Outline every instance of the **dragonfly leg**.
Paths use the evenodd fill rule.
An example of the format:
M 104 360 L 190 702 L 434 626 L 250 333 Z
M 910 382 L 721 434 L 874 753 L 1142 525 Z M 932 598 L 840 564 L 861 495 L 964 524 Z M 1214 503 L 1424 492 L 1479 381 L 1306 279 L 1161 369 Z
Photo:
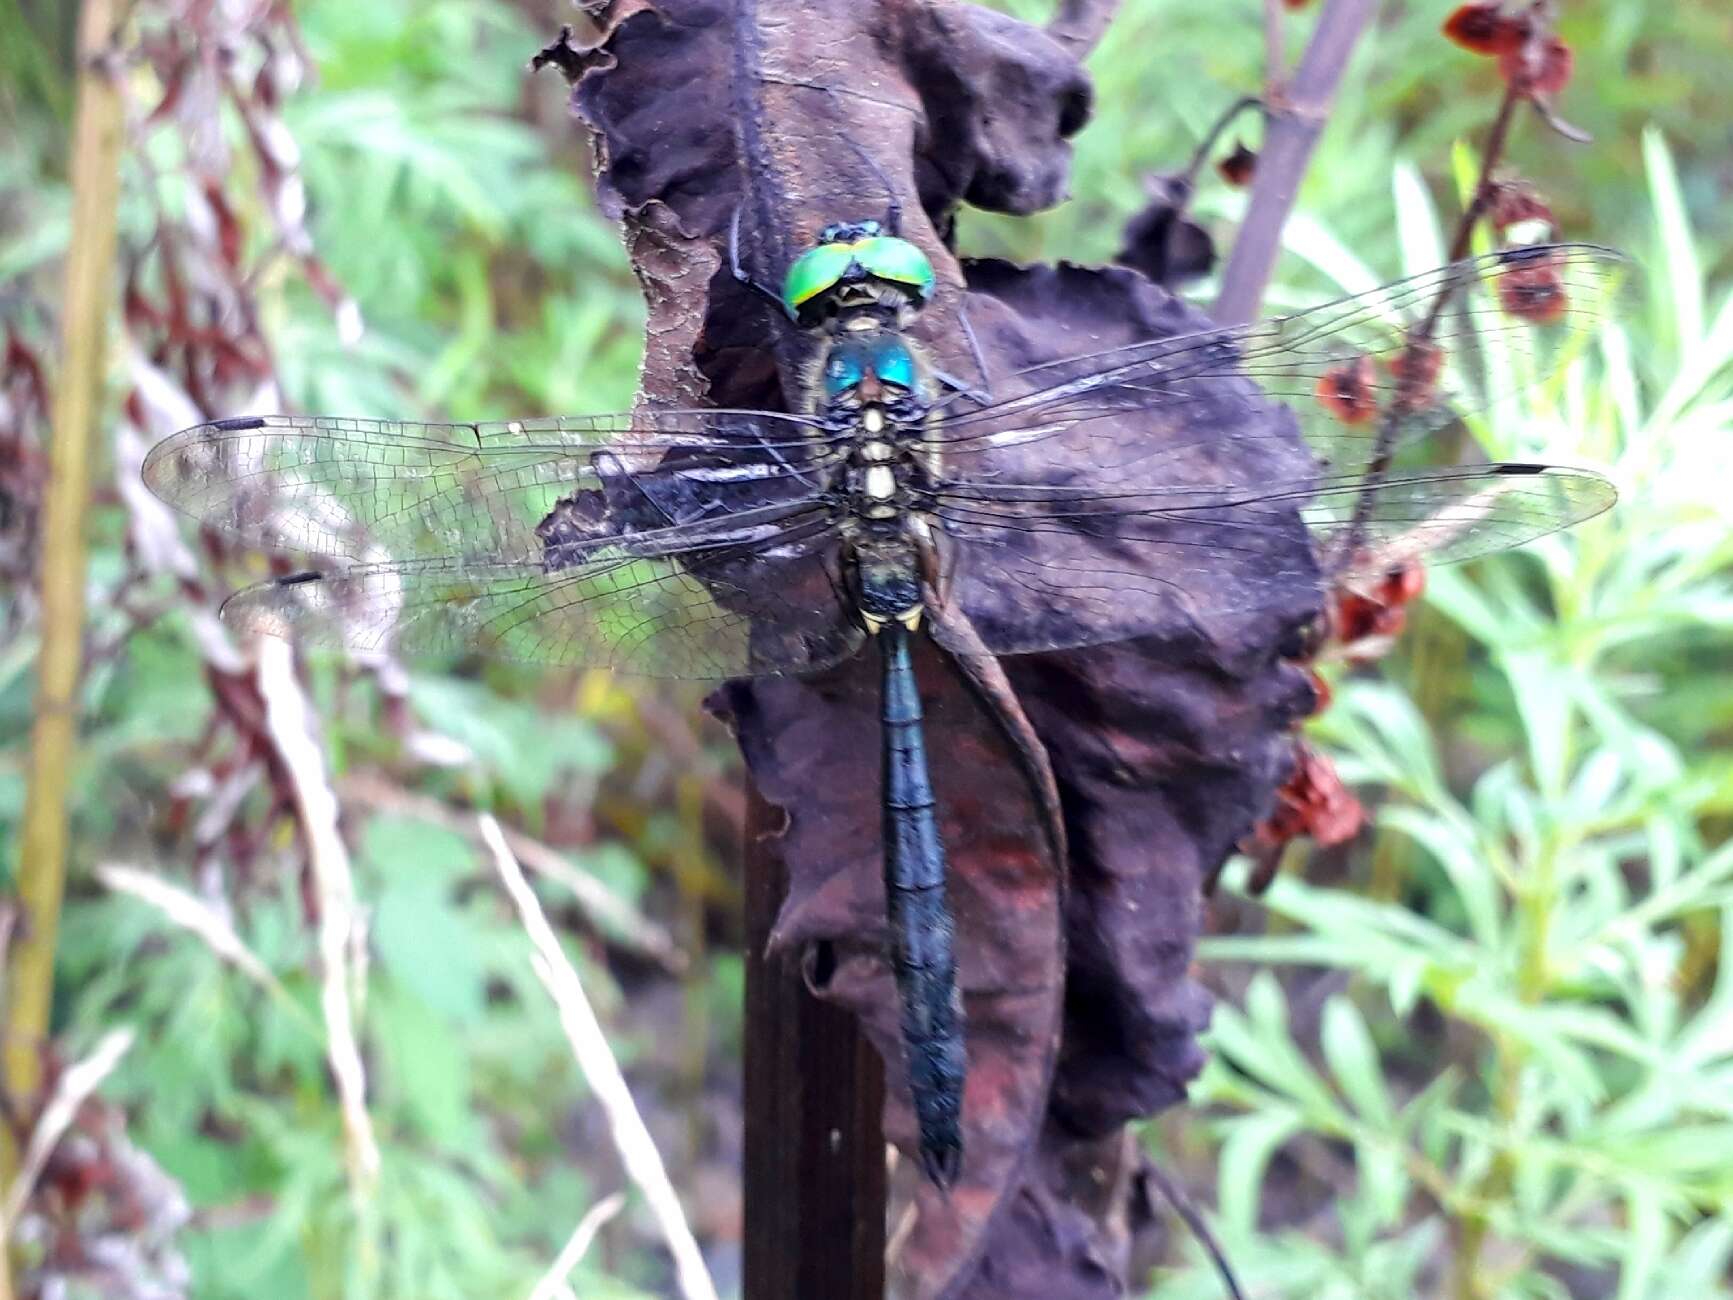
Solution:
M 780 313 L 793 317 L 781 294 L 753 278 L 744 268 L 741 262 L 739 244 L 740 222 L 740 208 L 738 204 L 734 210 L 730 225 L 729 252 L 731 274 L 737 281 L 774 305 Z
M 957 318 L 981 378 L 981 383 L 978 388 L 972 387 L 956 377 L 936 368 L 931 370 L 933 377 L 953 391 L 955 395 L 965 396 L 981 405 L 985 405 L 991 400 L 991 383 L 985 357 L 967 314 L 966 305 L 959 304 Z
M 965 302 L 959 303 L 957 315 L 959 324 L 967 342 L 981 378 L 980 392 L 989 398 L 991 394 L 991 379 L 984 353 L 969 319 Z
M 887 208 L 882 224 L 885 234 L 899 238 L 902 216 L 902 207 L 888 175 L 867 150 L 845 135 L 844 139 L 874 174 L 886 191 L 887 197 Z
M 932 526 L 925 517 L 911 514 L 911 522 L 915 527 L 922 577 L 930 591 L 933 607 L 941 609 L 948 607 L 951 583 L 955 568 L 956 550 L 952 537 L 940 527 Z

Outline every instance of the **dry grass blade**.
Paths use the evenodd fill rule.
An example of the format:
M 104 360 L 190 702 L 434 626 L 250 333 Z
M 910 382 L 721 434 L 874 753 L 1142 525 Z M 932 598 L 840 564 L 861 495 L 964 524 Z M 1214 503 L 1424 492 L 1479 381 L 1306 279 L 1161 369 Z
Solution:
M 6 1242 L 23 1209 L 32 1186 L 40 1175 L 55 1147 L 75 1118 L 80 1107 L 97 1089 L 133 1044 L 135 1036 L 131 1029 L 119 1029 L 106 1034 L 89 1056 L 64 1072 L 31 1135 L 4 1203 L 0 1208 L 0 1244 Z
M 570 1274 L 586 1253 L 600 1229 L 617 1215 L 625 1204 L 625 1193 L 616 1192 L 599 1201 L 582 1216 L 568 1241 L 546 1274 L 531 1294 L 528 1300 L 569 1300 L 574 1294 L 567 1282 Z
M 293 671 L 292 650 L 287 641 L 263 637 L 258 648 L 258 681 L 266 706 L 266 725 L 293 786 L 318 893 L 322 1012 L 326 1024 L 327 1056 L 336 1080 L 344 1122 L 346 1167 L 358 1210 L 370 1200 L 380 1172 L 380 1153 L 366 1105 L 365 1072 L 357 1039 L 353 1001 L 355 956 L 363 923 L 357 909 L 348 855 L 338 828 L 338 804 L 327 777 L 322 753 L 313 735 L 311 713 Z
M 608 1118 L 610 1131 L 626 1171 L 643 1192 L 674 1259 L 680 1292 L 686 1300 L 717 1300 L 717 1294 L 674 1189 L 575 970 L 571 966 L 495 819 L 484 814 L 479 820 L 480 830 L 536 950 L 531 963 L 558 1008 L 562 1024 L 578 1063 Z
M 208 902 L 148 872 L 118 864 L 103 864 L 95 868 L 98 879 L 110 889 L 136 898 L 162 913 L 169 921 L 198 937 L 217 957 L 231 965 L 278 1001 L 298 1024 L 317 1035 L 320 1031 L 285 987 L 236 933 L 226 916 Z

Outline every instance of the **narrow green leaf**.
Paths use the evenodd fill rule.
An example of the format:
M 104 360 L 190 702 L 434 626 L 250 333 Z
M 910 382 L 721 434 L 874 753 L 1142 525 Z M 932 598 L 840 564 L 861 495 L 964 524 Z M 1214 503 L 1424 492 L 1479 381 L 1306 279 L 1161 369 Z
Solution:
M 1325 1004 L 1321 1024 L 1321 1047 L 1335 1080 L 1360 1117 L 1383 1129 L 1395 1124 L 1395 1111 L 1386 1087 L 1379 1055 L 1359 1009 L 1346 996 L 1336 995 Z

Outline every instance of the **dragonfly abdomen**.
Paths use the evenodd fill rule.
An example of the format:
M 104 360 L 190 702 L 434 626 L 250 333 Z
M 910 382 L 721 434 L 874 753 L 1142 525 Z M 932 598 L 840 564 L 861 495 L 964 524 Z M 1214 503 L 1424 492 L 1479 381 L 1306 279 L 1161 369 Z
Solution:
M 883 664 L 883 801 L 884 876 L 892 967 L 902 1003 L 902 1035 L 924 1173 L 940 1186 L 950 1186 L 960 1170 L 962 1147 L 960 1119 L 966 1066 L 963 1039 L 963 1015 L 956 983 L 953 922 L 945 898 L 946 857 L 939 831 L 924 742 L 922 708 L 912 667 L 909 630 L 893 622 L 879 634 Z

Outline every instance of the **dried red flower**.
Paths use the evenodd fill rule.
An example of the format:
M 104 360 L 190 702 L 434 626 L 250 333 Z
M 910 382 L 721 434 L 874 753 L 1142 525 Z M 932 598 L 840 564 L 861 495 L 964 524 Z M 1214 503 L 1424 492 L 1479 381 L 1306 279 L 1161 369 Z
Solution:
M 1574 68 L 1574 53 L 1559 37 L 1550 34 L 1543 37 L 1523 40 L 1513 47 L 1499 51 L 1500 72 L 1507 82 L 1526 97 L 1550 97 L 1562 91 L 1570 79 Z
M 1378 413 L 1376 369 L 1370 356 L 1363 355 L 1330 369 L 1320 376 L 1315 391 L 1315 398 L 1322 407 L 1342 423 L 1353 426 L 1369 423 Z
M 1526 21 L 1503 14 L 1501 3 L 1482 3 L 1463 4 L 1452 13 L 1443 25 L 1442 31 L 1450 40 L 1475 53 L 1503 55 L 1520 47 L 1530 32 Z
M 1291 11 L 1295 11 L 1306 7 L 1310 2 L 1310 0 L 1283 0 L 1284 7 Z
M 1237 140 L 1233 151 L 1218 163 L 1217 170 L 1225 182 L 1234 187 L 1242 187 L 1249 183 L 1255 172 L 1258 154 Z
M 1498 275 L 1497 291 L 1502 310 L 1513 316 L 1536 324 L 1551 324 L 1562 318 L 1569 306 L 1569 298 L 1558 259 L 1548 252 L 1526 253 L 1510 254 L 1510 263 Z
M 1253 893 L 1262 893 L 1274 877 L 1283 848 L 1292 841 L 1307 835 L 1322 847 L 1332 847 L 1352 839 L 1366 823 L 1365 809 L 1343 784 L 1331 760 L 1298 738 L 1294 743 L 1295 768 L 1289 779 L 1277 792 L 1275 809 L 1241 842 L 1241 849 L 1258 863 L 1248 884 Z
M 1340 590 L 1335 593 L 1331 617 L 1332 640 L 1343 648 L 1350 661 L 1363 662 L 1379 658 L 1404 628 L 1408 606 L 1422 594 L 1425 582 L 1424 568 L 1416 561 L 1411 561 L 1390 571 L 1374 582 Z

